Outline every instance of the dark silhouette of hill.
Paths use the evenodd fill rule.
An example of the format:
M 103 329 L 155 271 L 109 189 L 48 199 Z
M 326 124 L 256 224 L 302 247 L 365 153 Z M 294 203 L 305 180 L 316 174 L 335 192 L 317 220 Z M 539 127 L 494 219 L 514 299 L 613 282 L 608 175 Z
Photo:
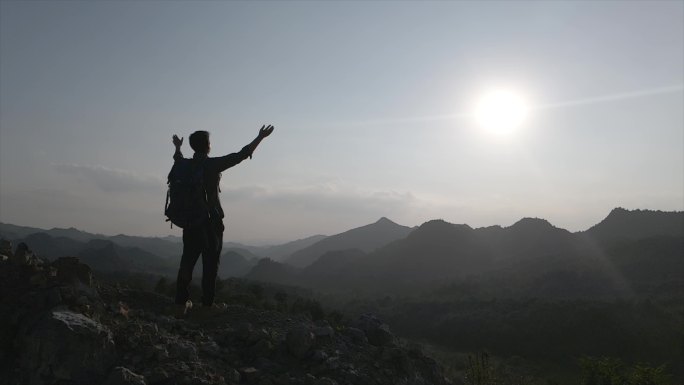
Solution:
M 177 272 L 180 255 L 170 258 L 164 258 L 141 247 L 125 247 L 110 239 L 93 239 L 87 242 L 83 242 L 64 237 L 54 237 L 42 232 L 30 234 L 24 238 L 15 240 L 16 243 L 23 242 L 33 245 L 33 252 L 49 260 L 54 260 L 61 257 L 76 256 L 80 258 L 94 269 L 101 272 L 137 272 L 169 276 L 174 277 Z M 243 276 L 255 265 L 260 258 L 243 249 L 226 251 L 222 257 L 218 276 L 225 278 Z M 152 238 L 121 236 L 111 237 L 127 244 L 140 244 L 145 245 L 152 249 L 159 248 L 160 243 L 158 238 Z M 182 245 L 176 244 L 175 248 L 182 252 Z M 161 248 L 167 248 L 162 243 Z
M 256 261 L 263 258 L 263 256 L 259 254 L 256 254 L 252 252 L 248 249 L 239 247 L 230 247 L 222 249 L 225 252 L 232 252 L 240 255 L 246 260 L 252 260 Z
M 257 265 L 252 268 L 244 278 L 251 280 L 281 284 L 285 284 L 287 285 L 297 283 L 300 272 L 300 269 L 284 263 L 277 262 L 267 258 L 264 258 L 258 261 Z
M 68 228 L 53 228 L 48 230 L 48 234 L 54 237 L 63 237 L 73 239 L 78 241 L 85 242 L 96 239 L 106 238 L 106 236 L 99 234 L 94 234 L 82 231 L 72 227 Z
M 105 238 L 123 247 L 136 247 L 147 251 L 160 257 L 166 258 L 179 257 L 182 253 L 182 243 L 179 243 L 162 238 L 150 237 L 142 237 L 119 234 L 115 236 Z
M 31 234 L 36 233 L 45 232 L 45 230 L 37 228 L 22 226 L 14 225 L 0 222 L 0 238 L 9 240 L 23 238 Z
M 82 262 L 90 266 L 94 270 L 98 271 L 113 272 L 129 271 L 133 270 L 131 261 L 121 255 L 121 251 L 112 241 L 98 240 L 94 240 L 84 245 L 83 249 L 76 255 Z
M 248 245 L 240 243 L 234 242 L 223 242 L 223 250 L 245 250 L 251 255 L 255 255 L 259 257 L 259 258 L 263 258 L 265 256 L 261 252 L 261 247 Z
M 182 252 L 182 239 L 172 239 L 168 237 L 161 238 L 157 237 L 144 237 L 124 235 L 108 236 L 100 234 L 95 234 L 83 231 L 73 228 L 53 228 L 48 230 L 44 229 L 0 223 L 0 238 L 11 240 L 25 239 L 33 234 L 46 234 L 54 239 L 59 238 L 68 239 L 84 243 L 93 240 L 109 240 L 123 247 L 136 247 L 147 251 L 160 257 L 171 257 L 180 256 Z M 56 258 L 53 253 L 40 251 L 38 252 L 50 258 Z M 33 247 L 37 250 L 40 250 L 40 245 Z
M 292 254 L 315 244 L 328 237 L 324 235 L 316 235 L 300 239 L 280 245 L 271 246 L 259 248 L 257 254 L 264 256 L 276 261 L 280 261 L 288 257 Z
M 258 258 L 246 258 L 243 254 L 230 250 L 222 254 L 219 266 L 218 275 L 220 278 L 241 277 L 247 274 L 258 262 Z
M 638 285 L 652 285 L 658 283 L 677 283 L 684 284 L 684 237 L 668 236 L 656 236 L 629 242 L 617 242 L 606 249 L 606 255 L 626 279 Z M 684 294 L 684 285 L 680 288 Z
M 348 265 L 355 263 L 363 259 L 367 254 L 358 249 L 349 249 L 347 250 L 341 250 L 331 251 L 324 254 L 313 263 L 305 268 L 303 271 L 312 276 L 317 276 L 331 273 L 335 274 L 346 269 Z
M 89 265 L 95 270 L 107 272 L 115 272 L 126 271 L 152 273 L 162 275 L 170 276 L 174 275 L 177 270 L 177 265 L 166 259 L 160 257 L 138 248 L 134 247 L 122 247 L 109 240 L 94 239 L 85 244 L 83 249 L 76 255 L 80 260 Z
M 73 228 L 62 229 L 57 227 L 49 230 L 39 228 L 0 223 L 0 239 L 14 240 L 16 244 L 22 240 L 34 245 L 36 252 L 50 259 L 54 259 L 60 256 L 75 255 L 82 247 L 81 243 L 98 239 L 111 241 L 120 246 L 138 248 L 162 258 L 168 258 L 173 261 L 178 262 L 182 253 L 182 238 L 177 236 L 155 237 L 145 237 L 120 234 L 113 236 L 89 233 Z M 325 238 L 322 234 L 313 236 L 279 245 L 267 246 L 252 246 L 231 242 L 224 243 L 223 250 L 236 252 L 248 260 L 269 257 L 276 260 L 281 259 L 296 251 L 309 246 Z M 37 234 L 48 235 L 50 239 L 38 235 L 35 241 L 28 237 Z M 242 271 L 238 265 L 231 267 L 238 271 Z
M 663 229 L 666 235 L 628 242 L 599 245 L 587 238 L 584 233 L 575 234 L 553 226 L 546 220 L 535 218 L 525 218 L 508 227 L 492 227 L 473 229 L 466 225 L 457 225 L 438 220 L 426 222 L 404 238 L 399 239 L 365 255 L 360 252 L 328 254 L 326 258 L 303 269 L 292 269 L 272 261 L 260 265 L 245 277 L 252 279 L 297 285 L 323 290 L 347 292 L 360 290 L 371 294 L 386 293 L 410 293 L 416 290 L 426 290 L 455 282 L 471 281 L 490 287 L 485 291 L 502 296 L 573 298 L 589 297 L 594 298 L 631 296 L 643 288 L 655 289 L 671 282 L 676 286 L 684 277 L 666 273 L 670 271 L 681 272 L 684 265 L 684 235 L 678 235 L 668 223 L 673 222 L 670 216 L 664 216 L 661 223 L 651 223 L 652 228 Z M 655 230 L 645 235 L 658 234 Z
M 266 282 L 315 288 L 322 290 L 334 290 L 342 286 L 349 284 L 354 272 L 349 270 L 357 265 L 354 264 L 367 255 L 363 251 L 356 249 L 340 250 L 327 252 L 310 265 L 304 268 L 297 268 L 285 263 L 271 260 L 266 258 L 259 261 L 257 265 L 244 276 L 245 279 Z
M 405 238 L 394 242 L 369 254 L 367 258 L 359 262 L 358 270 L 368 272 L 368 283 L 373 286 L 377 285 L 398 287 L 403 286 L 408 287 L 418 284 L 432 283 L 452 278 L 461 277 L 480 272 L 492 259 L 492 255 L 486 244 L 471 227 L 464 225 L 456 225 L 440 220 L 433 220 L 423 224 Z
M 161 237 L 160 239 L 175 243 L 182 243 L 182 237 L 171 235 L 167 235 L 169 236 Z
M 296 284 L 300 282 L 306 282 L 309 287 L 314 287 L 325 291 L 334 290 L 345 285 L 350 284 L 350 278 L 354 276 L 355 272 L 349 269 L 355 266 L 368 255 L 359 249 L 343 250 L 331 251 L 324 254 L 313 263 L 302 270 L 299 277 L 291 283 Z
M 62 236 L 53 236 L 43 232 L 29 234 L 24 238 L 13 240 L 17 243 L 22 242 L 33 245 L 33 252 L 40 256 L 49 260 L 54 260 L 62 257 L 73 256 L 79 257 L 97 271 L 106 272 L 131 271 L 174 276 L 177 263 L 158 256 L 145 250 L 135 247 L 124 247 L 106 239 L 95 239 L 85 242 Z
M 612 210 L 606 218 L 596 225 L 582 233 L 600 242 L 622 241 L 643 239 L 655 236 L 684 236 L 684 212 L 668 212 L 648 210 L 628 210 L 621 208 L 617 208 Z
M 24 238 L 35 233 L 45 233 L 53 237 L 62 237 L 71 239 L 82 242 L 86 242 L 95 239 L 99 239 L 106 238 L 106 236 L 101 234 L 94 234 L 82 231 L 72 227 L 68 228 L 53 228 L 48 230 L 39 228 L 15 225 L 4 223 L 0 223 L 0 238 L 9 239 L 15 239 Z
M 182 252 L 182 238 L 170 236 L 162 238 L 156 237 L 144 237 L 124 235 L 108 236 L 84 232 L 73 228 L 64 229 L 54 228 L 49 230 L 8 224 L 0 224 L 0 238 L 10 240 L 16 244 L 23 242 L 33 245 L 33 251 L 42 257 L 51 260 L 68 256 L 77 256 L 84 259 L 98 272 L 137 272 L 175 277 Z M 220 265 L 219 276 L 224 278 L 244 276 L 262 258 L 262 254 L 254 254 L 249 249 L 261 250 L 262 248 L 241 245 L 241 248 L 233 247 L 226 248 Z M 282 245 L 286 250 L 295 248 L 299 245 L 307 245 L 323 236 L 315 236 L 308 239 L 292 242 Z M 278 250 L 280 246 L 272 246 L 264 249 Z M 227 243 L 233 245 L 239 244 Z
M 23 238 L 23 241 L 33 246 L 33 251 L 40 255 L 52 260 L 62 257 L 75 255 L 82 250 L 85 246 L 84 242 L 65 237 L 54 237 L 45 233 L 40 232 L 30 234 Z
M 243 248 L 226 248 L 227 255 L 221 263 L 221 276 L 230 277 L 244 274 L 251 279 L 289 284 L 329 291 L 399 292 L 410 293 L 416 290 L 427 290 L 457 282 L 477 282 L 481 289 L 486 284 L 490 293 L 517 296 L 549 296 L 561 298 L 615 296 L 628 296 L 635 293 L 673 291 L 684 278 L 671 272 L 682 272 L 684 250 L 682 245 L 684 213 L 615 209 L 600 223 L 584 232 L 571 233 L 539 218 L 524 218 L 509 227 L 494 226 L 474 229 L 466 225 L 456 225 L 440 220 L 429 221 L 414 230 L 394 223 L 384 218 L 375 223 L 323 239 L 293 254 L 290 259 L 298 260 L 305 268 L 291 268 L 270 260 L 255 263 L 262 256 Z M 174 275 L 182 247 L 180 243 L 157 238 L 134 237 L 121 235 L 104 239 L 120 247 L 116 248 L 106 243 L 95 243 L 90 245 L 62 236 L 54 237 L 51 232 L 88 238 L 88 234 L 74 229 L 56 229 L 30 233 L 38 229 L 2 224 L 0 234 L 30 234 L 14 241 L 26 240 L 38 254 L 53 259 L 67 255 L 79 255 L 87 249 L 106 249 L 98 255 L 111 255 L 113 262 L 93 261 L 94 267 L 106 269 L 122 268 L 139 270 L 146 265 L 152 274 L 163 268 L 165 274 Z M 158 263 L 165 258 L 150 250 L 167 253 L 174 249 L 179 251 L 164 264 Z M 282 245 L 286 248 L 314 241 L 314 237 Z
M 336 235 L 330 236 L 308 247 L 294 253 L 283 261 L 295 267 L 305 267 L 309 265 L 325 253 L 331 251 L 352 249 L 355 248 L 366 252 L 370 252 L 391 242 L 405 237 L 413 230 L 411 228 L 399 225 L 384 217 L 374 223 L 347 231 Z

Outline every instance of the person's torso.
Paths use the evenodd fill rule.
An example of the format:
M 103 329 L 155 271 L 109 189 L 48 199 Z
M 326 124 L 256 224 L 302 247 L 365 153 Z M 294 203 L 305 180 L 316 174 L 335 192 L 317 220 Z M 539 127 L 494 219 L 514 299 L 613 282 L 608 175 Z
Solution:
M 221 177 L 221 173 L 213 170 L 210 166 L 211 158 L 208 158 L 206 164 L 210 167 L 205 167 L 204 172 L 204 187 L 206 194 L 207 201 L 211 217 L 216 216 L 223 219 L 224 215 L 219 196 L 220 189 L 219 185 Z

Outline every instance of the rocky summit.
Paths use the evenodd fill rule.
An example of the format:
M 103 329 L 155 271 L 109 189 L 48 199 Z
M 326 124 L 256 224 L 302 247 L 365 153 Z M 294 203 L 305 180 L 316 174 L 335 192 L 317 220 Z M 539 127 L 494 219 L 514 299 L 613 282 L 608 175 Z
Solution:
M 370 385 L 449 384 L 438 364 L 416 347 L 410 347 L 392 334 L 388 326 L 373 315 L 364 315 L 350 324 L 332 326 L 325 321 L 312 321 L 309 317 L 225 303 L 209 310 L 191 309 L 184 319 L 174 318 L 171 298 L 159 294 L 96 281 L 89 267 L 72 258 L 62 258 L 49 262 L 33 254 L 25 243 L 13 251 L 10 244 L 3 242 L 0 248 L 0 385 L 76 384 L 135 385 L 175 384 L 338 385 L 347 384 Z

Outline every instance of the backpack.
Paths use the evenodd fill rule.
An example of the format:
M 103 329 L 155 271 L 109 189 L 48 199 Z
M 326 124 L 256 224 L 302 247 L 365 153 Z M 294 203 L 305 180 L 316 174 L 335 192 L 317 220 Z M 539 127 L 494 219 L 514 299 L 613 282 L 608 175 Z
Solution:
M 200 163 L 192 159 L 178 159 L 174 164 L 169 173 L 167 182 L 168 186 L 165 210 L 166 221 L 170 221 L 172 224 L 184 229 L 198 226 L 205 222 L 209 217 L 209 213 L 206 192 L 204 186 L 204 162 Z

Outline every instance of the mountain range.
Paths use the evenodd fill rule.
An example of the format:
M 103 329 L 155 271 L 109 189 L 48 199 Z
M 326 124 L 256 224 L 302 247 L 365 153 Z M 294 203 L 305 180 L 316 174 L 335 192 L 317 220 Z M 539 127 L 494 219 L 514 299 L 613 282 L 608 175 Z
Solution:
M 281 245 L 262 247 L 225 243 L 219 274 L 222 278 L 243 276 L 248 279 L 300 286 L 331 292 L 411 292 L 439 287 L 455 282 L 476 282 L 481 286 L 496 287 L 498 291 L 518 295 L 537 296 L 626 295 L 642 288 L 684 279 L 678 272 L 684 271 L 684 213 L 615 208 L 604 220 L 585 231 L 574 233 L 554 226 L 544 219 L 524 218 L 509 227 L 494 226 L 479 228 L 434 219 L 414 228 L 399 225 L 384 217 L 374 223 L 329 236 L 317 235 Z M 153 238 L 124 235 L 110 236 L 89 233 L 72 228 L 47 230 L 0 223 L 0 238 L 26 242 L 37 254 L 53 259 L 70 254 L 86 260 L 95 270 L 122 270 L 174 276 L 182 250 L 181 240 L 177 237 Z
M 405 237 L 413 230 L 411 228 L 399 225 L 384 217 L 372 224 L 349 230 L 339 234 L 325 238 L 307 247 L 292 253 L 284 262 L 296 267 L 306 267 L 314 262 L 326 252 L 356 248 L 365 252 L 370 252 L 391 242 Z
M 555 227 L 545 220 L 537 218 L 525 218 L 508 227 L 496 226 L 474 229 L 467 225 L 452 224 L 441 220 L 428 221 L 407 235 L 369 253 L 349 248 L 321 256 L 316 263 L 300 268 L 287 268 L 274 261 L 259 264 L 245 277 L 250 279 L 303 286 L 325 291 L 348 293 L 413 293 L 459 282 L 474 282 L 485 292 L 494 293 L 498 296 L 514 296 L 568 298 L 585 297 L 624 297 L 665 285 L 682 288 L 684 266 L 684 213 L 641 210 L 630 211 L 618 208 L 614 210 L 600 223 L 586 231 L 574 233 Z

